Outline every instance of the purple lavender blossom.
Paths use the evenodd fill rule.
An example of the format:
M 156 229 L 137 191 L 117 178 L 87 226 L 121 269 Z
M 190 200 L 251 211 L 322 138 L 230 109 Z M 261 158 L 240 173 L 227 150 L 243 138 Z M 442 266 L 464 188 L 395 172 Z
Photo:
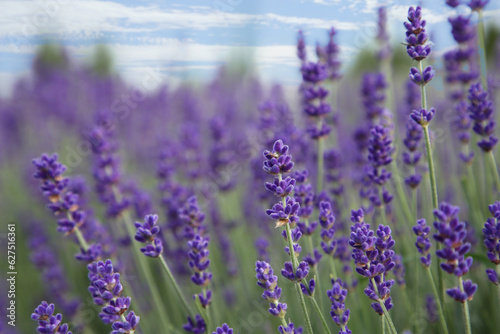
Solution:
M 93 175 L 96 183 L 95 187 L 101 201 L 106 205 L 107 213 L 110 217 L 117 217 L 131 205 L 130 199 L 125 197 L 121 198 L 116 197 L 114 189 L 120 190 L 121 175 L 120 168 L 120 162 L 117 156 L 118 145 L 112 141 L 114 133 L 114 128 L 108 123 L 111 121 L 106 119 L 107 115 L 98 123 L 102 125 L 93 128 L 89 134 L 89 138 L 94 156 Z
M 370 229 L 370 225 L 364 222 L 364 215 L 362 209 L 351 212 L 351 220 L 354 224 L 351 227 L 351 234 L 349 243 L 353 250 L 352 256 L 356 265 L 356 271 L 361 275 L 370 278 L 368 286 L 365 290 L 365 294 L 375 302 L 370 305 L 378 314 L 383 315 L 382 307 L 378 304 L 383 302 L 388 311 L 392 307 L 392 300 L 390 296 L 390 289 L 394 284 L 394 280 L 386 280 L 386 274 L 394 268 L 395 264 L 393 260 L 394 252 L 391 248 L 396 244 L 391 235 L 391 230 L 388 226 L 380 225 L 376 232 L 376 237 L 374 231 Z
M 414 109 L 410 116 L 414 121 L 423 127 L 429 126 L 428 125 L 433 118 L 435 114 L 435 109 L 433 108 L 427 110 L 423 108 L 419 109 Z
M 43 154 L 39 159 L 34 159 L 33 163 L 36 169 L 34 178 L 40 180 L 42 193 L 49 202 L 47 206 L 54 214 L 57 217 L 58 231 L 66 235 L 73 234 L 86 222 L 87 213 L 79 207 L 80 202 L 78 195 L 68 190 L 69 179 L 65 178 L 63 174 L 67 167 L 58 162 L 58 157 L 56 153 L 51 156 Z M 92 262 L 98 259 L 101 254 L 101 245 L 98 243 L 89 245 L 87 250 L 82 248 L 85 246 L 80 244 L 81 249 L 81 253 L 76 255 L 77 260 L 88 262 Z
M 302 334 L 303 332 L 303 328 L 301 327 L 296 328 L 293 323 L 289 323 L 286 328 L 281 325 L 278 328 L 280 334 Z
M 350 316 L 350 310 L 346 308 L 345 302 L 347 297 L 348 292 L 344 287 L 344 283 L 339 279 L 336 280 L 332 279 L 332 289 L 327 291 L 328 298 L 329 298 L 332 304 L 330 314 L 333 320 L 341 329 L 338 334 L 352 334 L 351 330 L 347 326 Z
M 420 126 L 410 118 L 409 118 L 406 124 L 406 135 L 403 142 L 408 152 L 403 152 L 402 158 L 404 163 L 411 168 L 413 168 L 413 173 L 405 178 L 406 185 L 413 189 L 415 189 L 419 186 L 422 176 L 417 170 L 417 166 L 422 157 L 422 153 L 418 149 L 421 144 L 421 141 L 423 137 L 423 130 L 421 126 Z
M 422 9 L 419 5 L 415 8 L 411 6 L 408 11 L 408 22 L 403 22 L 406 29 L 406 40 L 407 46 L 406 46 L 408 55 L 415 60 L 420 61 L 424 59 L 429 55 L 431 51 L 431 47 L 426 44 L 428 40 L 428 35 L 425 30 L 426 21 L 422 19 L 421 15 Z
M 62 324 L 62 315 L 60 314 L 54 315 L 55 308 L 54 304 L 49 304 L 44 301 L 36 307 L 30 318 L 38 322 L 37 332 L 43 334 L 72 334 L 68 327 L 66 323 Z
M 208 270 L 210 263 L 208 246 L 210 238 L 205 236 L 206 228 L 203 224 L 206 215 L 199 208 L 195 195 L 188 199 L 184 205 L 179 211 L 179 217 L 184 220 L 187 225 L 184 234 L 188 240 L 187 244 L 189 249 L 188 254 L 189 259 L 188 264 L 192 271 L 191 281 L 196 285 L 202 287 L 202 292 L 193 296 L 194 299 L 199 299 L 202 307 L 205 308 L 209 306 L 211 302 L 212 294 L 211 290 L 207 289 L 212 279 L 212 274 Z
M 488 4 L 489 0 L 470 0 L 467 4 L 467 6 L 471 8 L 472 11 L 478 11 L 478 12 L 484 9 L 484 7 Z
M 474 121 L 473 131 L 484 138 L 476 144 L 485 152 L 489 152 L 493 150 L 499 139 L 494 134 L 496 123 L 493 116 L 493 105 L 491 101 L 488 97 L 488 93 L 482 87 L 481 83 L 471 85 L 468 98 L 470 102 L 468 109 L 470 117 Z
M 425 219 L 421 219 L 417 221 L 417 225 L 414 226 L 413 229 L 414 232 L 417 237 L 415 245 L 416 245 L 418 252 L 423 256 L 419 259 L 424 267 L 430 267 L 431 263 L 431 256 L 430 252 L 431 244 L 429 237 L 430 231 L 430 226 L 427 225 Z
M 312 214 L 314 209 L 314 191 L 312 186 L 308 178 L 309 174 L 306 168 L 305 170 L 299 171 L 294 171 L 293 177 L 296 181 L 295 190 L 293 195 L 295 200 L 300 207 L 299 209 L 298 216 L 304 220 L 308 220 Z M 318 225 L 313 222 L 307 227 L 305 223 L 298 223 L 298 225 L 301 230 L 303 234 L 312 234 Z
M 336 30 L 333 27 L 329 29 L 328 34 L 329 39 L 327 44 L 324 48 L 324 54 L 325 56 L 323 60 L 327 66 L 328 75 L 328 79 L 332 81 L 341 79 L 340 68 L 341 63 L 338 59 L 340 49 L 338 45 L 335 43 L 334 38 L 336 34 Z
M 488 218 L 486 222 L 482 231 L 484 239 L 484 244 L 488 251 L 487 254 L 489 260 L 495 265 L 495 269 L 491 269 L 487 269 L 486 271 L 488 279 L 493 283 L 497 285 L 500 283 L 496 269 L 498 270 L 500 263 L 500 202 L 497 201 L 493 204 L 489 206 L 492 217 Z
M 449 274 L 457 276 L 460 280 L 469 271 L 473 261 L 471 257 L 464 258 L 471 248 L 471 244 L 464 240 L 467 236 L 466 223 L 459 221 L 458 215 L 460 208 L 456 207 L 444 202 L 439 205 L 439 208 L 434 210 L 434 215 L 438 221 L 433 222 L 437 233 L 433 235 L 434 239 L 443 245 L 442 249 L 436 251 L 436 255 L 447 262 L 440 263 L 441 268 Z M 478 286 L 472 283 L 469 279 L 461 284 L 463 284 L 464 293 L 461 293 L 462 289 L 458 287 L 453 288 L 446 291 L 448 295 L 458 301 L 463 303 L 468 300 L 471 300 Z
M 306 47 L 302 30 L 299 30 L 298 34 L 297 43 L 297 55 L 301 62 L 304 63 L 307 59 Z
M 390 38 L 387 29 L 387 11 L 386 7 L 378 7 L 377 34 L 377 39 L 379 43 L 380 47 L 378 54 L 379 59 L 387 59 L 391 56 L 392 50 L 390 43 Z
M 144 219 L 144 223 L 136 222 L 135 226 L 137 230 L 135 237 L 136 241 L 147 244 L 146 247 L 141 248 L 141 252 L 145 255 L 149 257 L 158 257 L 162 254 L 163 250 L 163 245 L 161 239 L 159 238 L 160 228 L 157 224 L 158 219 L 158 215 L 146 215 Z
M 376 125 L 371 131 L 368 149 L 368 160 L 371 166 L 367 168 L 366 172 L 368 177 L 374 186 L 373 191 L 369 198 L 372 204 L 378 207 L 383 205 L 381 204 L 387 205 L 391 202 L 392 196 L 385 188 L 385 184 L 391 179 L 392 175 L 384 166 L 388 166 L 392 161 L 392 155 L 394 151 L 392 144 L 392 140 L 389 129 L 386 128 L 380 125 Z
M 139 322 L 139 317 L 135 316 L 134 312 L 130 311 L 125 317 L 125 321 L 120 321 L 122 316 L 129 310 L 131 301 L 130 297 L 125 297 L 121 296 L 123 289 L 120 279 L 120 274 L 115 271 L 112 261 L 108 259 L 104 262 L 100 261 L 92 263 L 87 266 L 89 272 L 88 277 L 90 281 L 90 285 L 88 289 L 93 299 L 95 304 L 102 307 L 100 315 L 101 320 L 107 324 L 112 324 L 113 333 L 128 333 L 135 330 Z
M 272 268 L 268 262 L 262 261 L 256 261 L 256 271 L 257 285 L 264 289 L 262 296 L 262 298 L 269 302 L 270 304 L 269 312 L 273 315 L 280 318 L 284 318 L 286 313 L 287 305 L 286 303 L 280 303 L 279 300 L 281 297 L 281 288 L 279 288 L 277 284 L 278 278 L 274 273 Z
M 206 332 L 206 325 L 204 320 L 201 316 L 197 314 L 194 320 L 190 317 L 186 318 L 188 319 L 188 323 L 183 325 L 183 329 L 188 332 L 195 334 L 201 334 Z
M 383 115 L 385 111 L 384 103 L 385 99 L 385 90 L 388 86 L 385 77 L 382 73 L 365 73 L 362 79 L 361 90 L 363 105 L 365 110 L 366 116 L 371 126 L 375 124 Z
M 328 90 L 321 85 L 323 81 L 328 78 L 328 73 L 327 66 L 321 62 L 314 63 L 312 62 L 308 62 L 301 65 L 301 70 L 303 81 L 301 88 L 304 106 L 303 109 L 305 114 L 311 121 L 307 129 L 307 131 L 311 139 L 317 140 L 326 136 L 330 133 L 331 129 L 323 120 L 327 115 L 331 113 L 331 106 L 326 102 L 326 98 L 328 95 Z
M 225 322 L 221 327 L 217 327 L 216 331 L 215 331 L 211 334 L 233 334 L 233 329 L 229 327 Z

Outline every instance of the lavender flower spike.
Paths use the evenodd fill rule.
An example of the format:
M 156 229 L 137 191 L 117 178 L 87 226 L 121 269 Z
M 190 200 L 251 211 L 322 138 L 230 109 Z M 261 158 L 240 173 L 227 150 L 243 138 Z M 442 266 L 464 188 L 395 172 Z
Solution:
M 91 294 L 95 304 L 102 307 L 100 315 L 101 320 L 107 324 L 112 324 L 113 334 L 124 333 L 134 333 L 138 325 L 140 318 L 132 310 L 125 315 L 129 309 L 131 302 L 131 297 L 122 297 L 123 287 L 120 280 L 120 274 L 115 271 L 112 261 L 108 259 L 105 262 L 101 261 L 92 263 L 88 265 L 90 285 L 88 289 Z
M 350 314 L 350 310 L 346 309 L 345 302 L 347 295 L 347 290 L 343 286 L 344 283 L 339 279 L 335 280 L 332 280 L 332 289 L 327 291 L 328 298 L 329 298 L 332 304 L 330 313 L 334 322 L 340 327 L 341 327 L 341 331 L 339 331 L 339 334 L 352 334 L 351 330 L 347 327 L 347 323 L 349 320 Z
M 145 255 L 149 257 L 159 257 L 163 251 L 163 247 L 162 242 L 158 235 L 160 231 L 160 227 L 156 224 L 158 220 L 158 215 L 147 215 L 144 219 L 144 223 L 142 224 L 138 222 L 135 223 L 137 230 L 135 237 L 135 240 L 142 243 L 146 243 L 148 246 L 141 248 L 141 252 Z
M 73 334 L 69 330 L 67 324 L 62 324 L 62 315 L 60 314 L 54 315 L 55 308 L 54 304 L 48 304 L 47 302 L 43 301 L 34 311 L 31 316 L 32 320 L 38 321 L 37 333 L 46 334 Z
M 493 217 L 488 218 L 486 222 L 482 231 L 484 239 L 484 244 L 488 251 L 487 254 L 489 260 L 495 265 L 497 270 L 500 270 L 500 203 L 498 201 L 488 207 Z M 493 269 L 486 269 L 486 273 L 488 278 L 492 283 L 496 285 L 500 284 L 500 279 L 499 279 L 497 271 Z
M 221 327 L 217 327 L 216 331 L 215 331 L 211 334 L 233 334 L 233 329 L 229 327 L 225 322 Z
M 281 297 L 281 288 L 278 287 L 277 283 L 278 277 L 274 273 L 272 268 L 268 262 L 262 261 L 256 261 L 256 271 L 257 285 L 264 289 L 262 297 L 270 303 L 269 312 L 273 315 L 279 318 L 284 318 L 286 313 L 287 307 L 287 303 L 280 303 L 279 300 Z
M 429 237 L 430 231 L 430 226 L 427 225 L 425 219 L 421 219 L 417 221 L 417 224 L 412 228 L 417 238 L 415 245 L 416 245 L 418 251 L 422 256 L 420 259 L 424 267 L 430 267 L 431 263 L 431 256 L 430 252 L 431 244 Z

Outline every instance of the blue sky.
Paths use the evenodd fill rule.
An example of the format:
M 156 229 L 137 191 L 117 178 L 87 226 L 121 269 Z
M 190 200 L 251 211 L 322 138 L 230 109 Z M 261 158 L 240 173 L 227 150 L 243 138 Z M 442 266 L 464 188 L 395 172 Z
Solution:
M 382 5 L 388 5 L 389 25 L 393 42 L 400 42 L 404 36 L 403 23 L 408 6 L 420 3 L 424 6 L 424 16 L 433 35 L 433 41 L 438 52 L 452 46 L 447 18 L 455 13 L 444 5 L 444 0 L 411 1 L 379 0 L 188 0 L 161 1 L 147 0 L 99 1 L 50 0 L 36 1 L 0 1 L 0 94 L 8 91 L 14 80 L 29 71 L 36 47 L 45 40 L 54 40 L 65 44 L 73 55 L 82 62 L 87 60 L 95 43 L 107 44 L 116 60 L 117 69 L 129 80 L 138 83 L 147 72 L 157 72 L 163 80 L 175 83 L 185 78 L 204 79 L 210 78 L 219 64 L 232 57 L 241 56 L 252 61 L 262 78 L 267 81 L 277 81 L 287 85 L 297 84 L 299 80 L 295 51 L 296 33 L 301 27 L 305 32 L 311 54 L 316 40 L 325 41 L 328 27 L 333 26 L 338 30 L 338 41 L 342 49 L 341 57 L 347 64 L 359 49 L 372 45 L 375 29 L 377 8 Z M 490 0 L 486 17 L 490 19 L 500 17 L 500 0 Z M 468 7 L 460 6 L 457 12 L 468 13 Z

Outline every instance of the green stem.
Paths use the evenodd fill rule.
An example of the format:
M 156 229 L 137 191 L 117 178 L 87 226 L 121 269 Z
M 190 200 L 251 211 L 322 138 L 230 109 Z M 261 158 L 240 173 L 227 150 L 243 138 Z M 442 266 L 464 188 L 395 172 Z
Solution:
M 471 329 L 470 318 L 469 309 L 467 299 L 463 304 L 464 319 L 466 328 L 466 334 L 470 334 L 472 333 Z M 462 293 L 464 292 L 462 277 L 459 277 L 459 287 Z
M 333 278 L 336 279 L 340 278 L 337 275 L 335 263 L 334 259 L 331 255 L 329 258 L 330 260 L 330 264 Z
M 430 179 L 431 188 L 432 204 L 434 209 L 438 209 L 438 198 L 436 182 L 435 173 L 434 163 L 432 155 L 432 151 L 428 126 L 424 126 L 423 128 L 425 137 L 425 143 L 428 159 L 428 164 Z
M 310 298 L 310 300 L 311 300 L 316 311 L 316 312 L 320 318 L 321 321 L 327 333 L 331 334 L 331 332 L 323 315 L 321 312 L 321 310 L 316 300 L 312 295 Z
M 386 325 L 385 327 L 386 322 L 385 318 L 383 315 L 379 318 L 381 318 L 381 324 L 382 330 L 382 334 L 386 334 Z
M 448 334 L 448 330 L 445 318 L 444 313 L 438 292 L 438 291 L 434 282 L 434 281 L 430 267 L 426 267 L 426 271 L 433 290 L 433 291 L 437 305 L 439 317 L 440 322 L 442 327 L 443 333 Z
M 89 247 L 87 243 L 85 238 L 78 227 L 75 227 L 74 231 L 78 241 L 81 248 L 86 252 L 88 251 Z
M 412 216 L 411 211 L 408 202 L 407 197 L 402 186 L 403 182 L 401 177 L 400 179 L 399 174 L 397 166 L 394 162 L 391 167 L 393 175 L 397 176 L 399 177 L 393 177 L 394 181 L 395 189 L 396 189 L 397 197 L 403 209 L 404 214 L 407 220 L 410 224 L 411 226 Z
M 288 325 L 285 319 L 284 318 L 280 318 L 282 325 L 284 328 L 287 328 Z
M 311 322 L 308 313 L 303 294 L 301 291 L 300 287 L 298 282 L 295 282 L 294 284 L 296 292 L 298 296 L 299 300 L 303 313 L 309 333 L 313 334 L 313 331 Z
M 486 51 L 485 44 L 485 32 L 483 16 L 483 11 L 481 10 L 477 12 L 479 16 L 478 23 L 478 37 L 479 51 L 480 61 L 481 77 L 481 81 L 482 85 L 486 91 L 488 90 L 487 73 Z
M 496 191 L 499 192 L 500 192 L 500 177 L 497 166 L 494 154 L 493 155 L 493 151 L 490 151 L 488 154 L 490 158 L 491 159 L 489 159 L 495 182 Z
M 160 255 L 159 258 L 164 270 L 166 273 L 171 285 L 173 286 L 175 291 L 183 306 L 186 311 L 189 315 L 193 315 L 193 313 L 189 306 L 189 305 L 173 275 L 168 265 L 165 260 L 163 255 Z
M 382 299 L 378 299 L 378 301 L 382 309 L 384 314 L 387 319 L 389 326 L 391 330 L 394 334 L 398 334 L 391 317 L 390 316 L 386 307 L 385 306 L 384 302 Z M 374 278 L 371 278 L 371 281 L 377 295 L 378 295 L 378 290 L 377 285 Z

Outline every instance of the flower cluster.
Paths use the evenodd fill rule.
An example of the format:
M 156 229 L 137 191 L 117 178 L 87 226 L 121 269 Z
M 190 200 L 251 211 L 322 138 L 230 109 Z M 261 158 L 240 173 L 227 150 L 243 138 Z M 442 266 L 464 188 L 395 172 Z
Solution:
M 229 327 L 225 322 L 221 327 L 217 327 L 216 331 L 215 331 L 211 334 L 233 334 L 233 329 Z
M 341 78 L 340 69 L 341 64 L 338 58 L 340 49 L 338 45 L 335 43 L 334 38 L 336 34 L 336 31 L 333 27 L 328 30 L 328 37 L 329 37 L 327 45 L 324 47 L 317 45 L 316 49 L 318 57 L 320 61 L 326 64 L 328 73 L 327 78 L 332 81 L 337 80 Z
M 365 73 L 362 79 L 361 88 L 362 101 L 365 111 L 366 116 L 371 126 L 376 124 L 379 119 L 387 112 L 384 106 L 385 96 L 385 90 L 388 86 L 385 77 L 382 73 Z
M 299 171 L 294 171 L 293 177 L 296 181 L 296 185 L 294 191 L 294 198 L 296 202 L 300 207 L 298 212 L 298 216 L 304 221 L 308 221 L 314 210 L 314 191 L 312 186 L 308 178 L 309 174 L 306 168 L 305 170 Z M 311 222 L 308 226 L 306 223 L 302 223 L 297 223 L 297 224 L 301 230 L 304 235 L 311 235 L 317 227 L 317 223 Z
M 44 301 L 39 305 L 37 306 L 31 316 L 31 319 L 38 322 L 37 333 L 46 334 L 72 334 L 68 327 L 66 323 L 62 324 L 62 315 L 60 314 L 54 315 L 55 308 L 54 304 L 49 304 Z
M 209 306 L 211 302 L 212 294 L 211 290 L 207 288 L 212 279 L 212 273 L 208 272 L 208 268 L 210 264 L 208 247 L 209 239 L 200 232 L 205 232 L 205 227 L 203 223 L 205 215 L 200 209 L 197 202 L 196 197 L 192 196 L 187 201 L 183 207 L 179 211 L 180 217 L 185 220 L 188 225 L 184 236 L 191 238 L 187 243 L 189 248 L 188 255 L 189 260 L 188 265 L 192 269 L 193 273 L 190 280 L 195 284 L 203 288 L 202 292 L 192 297 L 197 298 L 200 302 L 202 307 L 205 308 Z
M 434 216 L 438 220 L 434 222 L 434 227 L 437 232 L 433 236 L 435 240 L 443 245 L 442 249 L 436 251 L 437 257 L 447 262 L 441 262 L 440 266 L 445 272 L 456 276 L 461 279 L 469 270 L 473 262 L 472 257 L 464 258 L 471 248 L 471 244 L 465 240 L 467 236 L 466 224 L 458 219 L 458 215 L 460 208 L 451 205 L 443 201 L 439 206 L 439 208 L 434 210 Z M 446 290 L 449 296 L 462 303 L 473 298 L 477 285 L 473 284 L 470 280 L 463 282 L 463 287 L 458 287 Z
M 422 255 L 420 259 L 424 267 L 430 267 L 431 263 L 431 256 L 430 252 L 431 244 L 429 237 L 430 231 L 430 226 L 427 225 L 425 219 L 421 219 L 417 221 L 417 224 L 413 227 L 413 231 L 417 237 L 415 245 L 416 245 L 418 252 Z
M 467 4 L 471 9 L 472 11 L 476 11 L 478 12 L 484 9 L 484 7 L 488 4 L 489 0 L 470 0 Z
M 403 142 L 408 152 L 403 152 L 402 158 L 404 163 L 408 166 L 413 169 L 413 173 L 405 178 L 406 185 L 415 190 L 419 185 L 423 176 L 417 171 L 417 167 L 420 161 L 422 156 L 422 152 L 418 151 L 421 141 L 423 137 L 423 132 L 422 127 L 417 124 L 413 119 L 409 118 L 406 124 L 406 135 Z
M 327 65 L 319 61 L 320 62 L 306 62 L 301 66 L 301 70 L 303 81 L 301 88 L 303 101 L 304 105 L 303 109 L 305 114 L 310 118 L 311 122 L 307 130 L 310 137 L 315 140 L 325 137 L 330 133 L 331 129 L 323 120 L 327 115 L 331 113 L 331 106 L 326 101 L 329 92 L 321 83 L 328 78 L 328 72 Z
M 374 231 L 370 229 L 370 225 L 364 222 L 364 212 L 360 209 L 351 211 L 351 220 L 354 224 L 351 227 L 351 233 L 349 243 L 353 250 L 352 257 L 355 262 L 357 273 L 370 279 L 368 286 L 364 292 L 368 297 L 376 302 L 371 304 L 372 307 L 378 314 L 383 315 L 383 310 L 379 303 L 383 303 L 388 310 L 392 308 L 392 300 L 390 296 L 390 289 L 394 284 L 394 280 L 386 280 L 386 274 L 394 268 L 395 264 L 393 260 L 394 252 L 392 249 L 395 243 L 391 235 L 391 230 L 388 226 L 380 225 L 376 232 L 376 237 Z
M 498 139 L 494 134 L 496 123 L 493 116 L 493 105 L 488 96 L 488 92 L 483 89 L 481 83 L 477 83 L 470 86 L 468 98 L 470 102 L 468 109 L 470 117 L 474 121 L 473 130 L 474 132 L 484 138 L 476 144 L 485 152 L 491 152 L 497 144 Z
M 84 221 L 85 214 L 78 206 L 78 195 L 71 192 L 67 191 L 68 179 L 63 176 L 66 167 L 58 162 L 58 157 L 56 153 L 51 156 L 46 154 L 42 154 L 41 158 L 32 160 L 36 170 L 34 174 L 34 178 L 40 180 L 42 193 L 49 202 L 48 207 L 56 216 L 63 216 L 57 221 L 58 227 L 58 231 L 67 235 L 75 232 L 75 229 L 81 226 Z
M 371 135 L 369 140 L 368 153 L 368 160 L 371 168 L 367 169 L 367 175 L 370 180 L 375 186 L 373 193 L 369 198 L 373 205 L 378 207 L 382 205 L 382 203 L 386 205 L 390 203 L 393 197 L 385 188 L 384 185 L 391 179 L 392 174 L 383 167 L 392 163 L 392 155 L 394 151 L 391 135 L 389 129 L 377 124 L 371 131 Z
M 88 289 L 93 299 L 95 304 L 102 307 L 100 317 L 105 324 L 112 324 L 113 334 L 126 333 L 133 333 L 138 325 L 140 318 L 132 311 L 128 312 L 131 302 L 131 298 L 121 296 L 123 289 L 120 279 L 120 274 L 115 271 L 112 261 L 108 259 L 104 262 L 100 261 L 92 263 L 87 266 L 89 272 L 88 277 L 90 281 L 90 285 Z
M 114 128 L 108 116 L 103 116 L 99 123 L 100 125 L 93 128 L 89 135 L 89 140 L 94 156 L 93 175 L 96 183 L 95 186 L 100 199 L 107 206 L 107 212 L 110 217 L 117 217 L 125 210 L 130 207 L 131 201 L 124 196 L 118 198 L 115 193 L 120 186 L 121 181 L 120 162 L 117 156 L 118 145 L 111 140 L 114 134 Z
M 335 217 L 332 211 L 331 203 L 325 201 L 319 202 L 319 211 L 320 209 L 319 217 L 319 222 L 322 228 L 321 234 L 320 234 L 322 241 L 321 246 L 326 255 L 333 256 L 336 248 L 336 240 L 334 239 L 335 231 L 334 225 L 335 221 Z
M 286 313 L 287 307 L 287 303 L 280 303 L 279 300 L 281 297 L 281 288 L 279 288 L 277 284 L 278 278 L 274 273 L 269 263 L 262 261 L 256 261 L 256 271 L 257 285 L 264 289 L 262 296 L 265 300 L 269 302 L 270 304 L 269 312 L 273 315 L 280 318 L 284 318 Z
M 488 251 L 487 253 L 488 259 L 497 267 L 494 269 L 486 269 L 487 276 L 490 281 L 496 285 L 500 284 L 500 280 L 496 270 L 495 269 L 500 270 L 500 202 L 497 201 L 493 204 L 489 206 L 492 217 L 488 218 L 486 222 L 482 231 L 484 239 L 484 244 Z
M 427 43 L 429 37 L 425 29 L 426 21 L 421 19 L 422 9 L 419 5 L 415 8 L 411 6 L 408 11 L 408 22 L 403 22 L 406 29 L 406 47 L 408 55 L 415 60 L 420 61 L 424 59 L 429 55 L 431 51 L 431 47 Z
M 163 245 L 161 240 L 159 236 L 160 231 L 160 227 L 157 225 L 158 217 L 157 215 L 146 215 L 144 219 L 144 223 L 136 222 L 135 224 L 136 230 L 135 240 L 139 242 L 147 244 L 147 246 L 141 248 L 141 252 L 145 255 L 149 257 L 158 257 L 162 254 L 163 250 Z
M 40 180 L 41 184 L 40 188 L 44 197 L 49 201 L 48 208 L 53 212 L 56 217 L 61 217 L 57 219 L 58 231 L 67 235 L 77 233 L 82 226 L 86 221 L 87 213 L 80 208 L 80 202 L 78 194 L 71 191 L 69 187 L 69 179 L 63 176 L 66 168 L 63 164 L 59 163 L 57 153 L 50 156 L 46 154 L 42 154 L 40 158 L 32 160 L 37 172 L 34 173 L 34 178 Z M 101 255 L 101 246 L 98 242 L 94 244 L 88 245 L 88 249 L 84 249 L 84 245 L 80 244 L 81 249 L 81 253 L 76 255 L 77 260 L 90 263 L 97 260 Z
M 293 323 L 290 323 L 285 327 L 281 325 L 278 328 L 280 334 L 302 334 L 303 332 L 303 328 L 301 327 L 296 328 Z
M 187 323 L 183 325 L 183 329 L 188 332 L 196 334 L 201 334 L 206 332 L 206 324 L 203 318 L 203 317 L 198 314 L 197 313 L 194 320 L 190 317 L 188 317 L 188 323 Z
M 336 280 L 332 279 L 332 289 L 327 291 L 327 295 L 331 302 L 331 311 L 330 313 L 333 320 L 341 329 L 338 334 L 352 334 L 351 330 L 347 326 L 350 316 L 350 310 L 346 308 L 345 302 L 347 297 L 347 289 L 344 288 L 344 283 L 339 279 Z

